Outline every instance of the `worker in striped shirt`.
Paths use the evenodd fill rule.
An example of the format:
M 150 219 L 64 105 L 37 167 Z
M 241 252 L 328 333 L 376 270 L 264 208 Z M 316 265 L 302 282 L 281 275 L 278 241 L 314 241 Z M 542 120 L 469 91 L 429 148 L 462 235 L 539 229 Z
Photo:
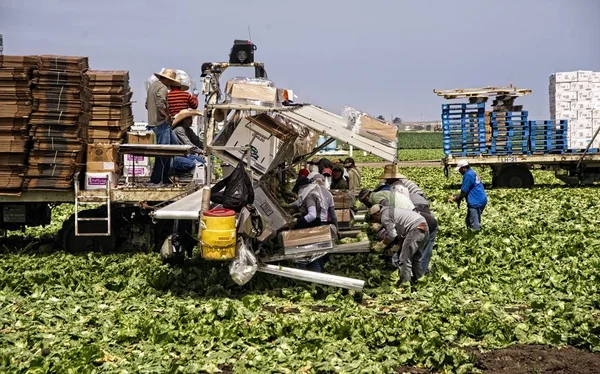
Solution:
M 187 109 L 198 109 L 198 98 L 199 92 L 196 90 L 194 90 L 193 95 L 188 92 L 189 86 L 182 83 L 178 78 L 179 86 L 172 86 L 167 96 L 169 113 L 174 117 L 181 111 Z

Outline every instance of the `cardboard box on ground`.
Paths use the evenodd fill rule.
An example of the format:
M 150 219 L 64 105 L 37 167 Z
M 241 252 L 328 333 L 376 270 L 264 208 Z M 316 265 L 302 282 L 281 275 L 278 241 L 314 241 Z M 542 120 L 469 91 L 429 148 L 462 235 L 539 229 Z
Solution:
M 334 239 L 330 225 L 320 226 L 311 228 L 291 230 L 282 232 L 281 235 L 282 242 L 286 253 L 292 253 L 296 250 L 299 251 L 303 248 L 315 246 L 322 249 L 332 248 Z

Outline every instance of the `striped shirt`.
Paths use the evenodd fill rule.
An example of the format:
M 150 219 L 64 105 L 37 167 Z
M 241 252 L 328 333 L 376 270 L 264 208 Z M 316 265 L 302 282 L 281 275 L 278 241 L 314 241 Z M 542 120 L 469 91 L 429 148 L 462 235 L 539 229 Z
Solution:
M 198 98 L 195 96 L 193 96 L 186 91 L 183 91 L 179 88 L 174 87 L 168 94 L 168 105 L 169 113 L 173 116 L 177 115 L 181 111 L 189 108 L 194 109 L 198 109 Z

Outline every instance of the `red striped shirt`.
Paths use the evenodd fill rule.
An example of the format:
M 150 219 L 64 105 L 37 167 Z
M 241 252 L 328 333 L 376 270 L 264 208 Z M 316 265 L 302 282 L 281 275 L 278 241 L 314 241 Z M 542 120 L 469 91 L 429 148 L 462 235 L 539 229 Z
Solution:
M 198 109 L 198 98 L 190 94 L 186 91 L 182 91 L 181 89 L 177 88 L 173 88 L 168 94 L 167 100 L 169 113 L 173 116 L 177 114 L 182 110 L 190 108 L 193 109 Z

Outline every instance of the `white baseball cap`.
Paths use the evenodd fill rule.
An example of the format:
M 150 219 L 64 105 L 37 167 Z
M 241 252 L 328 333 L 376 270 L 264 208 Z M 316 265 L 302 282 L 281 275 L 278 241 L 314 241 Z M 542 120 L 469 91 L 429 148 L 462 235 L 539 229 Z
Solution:
M 467 160 L 460 160 L 457 165 L 455 169 L 457 171 L 464 167 L 469 166 L 469 164 Z

